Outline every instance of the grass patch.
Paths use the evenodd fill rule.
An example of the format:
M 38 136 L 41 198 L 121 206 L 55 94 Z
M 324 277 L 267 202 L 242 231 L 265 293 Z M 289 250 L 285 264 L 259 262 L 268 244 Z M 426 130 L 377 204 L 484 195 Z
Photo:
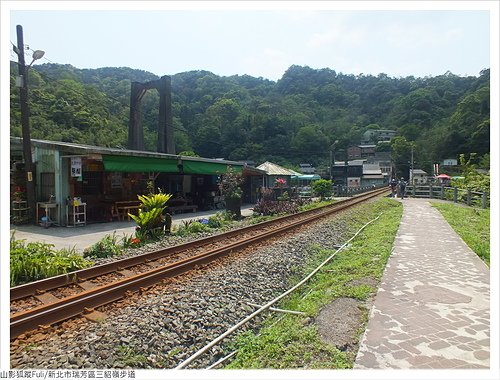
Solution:
M 118 355 L 117 362 L 121 364 L 126 367 L 133 368 L 145 368 L 148 362 L 148 360 L 144 355 L 136 353 L 132 347 L 126 346 L 118 346 Z
M 464 241 L 489 267 L 490 265 L 490 209 L 479 209 L 452 204 L 432 202 L 431 205 L 440 211 L 446 220 Z
M 348 218 L 352 234 L 370 220 L 380 215 L 379 219 L 370 225 L 351 243 L 350 247 L 342 251 L 307 283 L 280 303 L 277 307 L 305 312 L 309 317 L 317 316 L 322 307 L 341 297 L 350 297 L 365 301 L 376 292 L 376 288 L 366 284 L 363 280 L 367 278 L 378 281 L 381 277 L 392 247 L 402 213 L 401 204 L 388 198 L 384 198 L 378 201 L 360 206 L 340 217 Z M 248 331 L 239 335 L 230 345 L 227 350 L 239 349 L 235 359 L 225 368 L 234 369 L 273 369 L 294 368 L 317 369 L 339 369 L 352 368 L 356 352 L 342 351 L 321 341 L 316 325 L 310 323 L 311 318 L 301 316 L 272 314 L 264 323 L 263 327 L 258 335 Z M 292 285 L 298 282 L 335 251 L 313 246 L 313 255 L 304 269 L 302 278 L 291 279 Z M 368 310 L 361 318 L 366 324 Z M 361 325 L 356 340 L 364 330 Z
M 83 258 L 74 249 L 69 249 L 55 250 L 53 244 L 34 242 L 26 243 L 25 240 L 16 240 L 13 233 L 10 240 L 10 286 L 14 286 L 55 276 L 71 272 L 91 266 L 92 262 Z

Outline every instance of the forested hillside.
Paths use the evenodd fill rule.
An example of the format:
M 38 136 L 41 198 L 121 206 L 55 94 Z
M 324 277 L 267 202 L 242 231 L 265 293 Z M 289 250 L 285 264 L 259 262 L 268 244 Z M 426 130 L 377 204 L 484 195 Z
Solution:
M 483 70 L 478 76 L 461 77 L 448 73 L 440 76 L 421 78 L 393 78 L 386 75 L 348 75 L 329 69 L 319 70 L 292 65 L 277 82 L 245 75 L 222 77 L 206 71 L 183 72 L 172 76 L 173 110 L 177 152 L 192 151 L 203 157 L 222 157 L 227 159 L 253 161 L 257 164 L 267 160 L 286 165 L 296 165 L 302 161 L 318 166 L 329 166 L 330 146 L 337 140 L 336 151 L 357 142 L 366 129 L 395 129 L 401 137 L 394 142 L 393 150 L 397 160 L 406 160 L 409 153 L 409 142 L 413 140 L 417 166 L 430 171 L 432 163 L 462 153 L 477 153 L 479 157 L 489 153 L 490 102 L 489 91 L 489 69 Z M 32 138 L 36 138 L 126 148 L 128 130 L 130 81 L 153 81 L 157 76 L 147 72 L 125 68 L 78 69 L 69 65 L 43 64 L 31 68 L 29 78 Z M 159 95 L 149 90 L 143 100 L 143 120 L 147 150 L 155 150 Z M 21 136 L 19 102 L 15 79 L 17 67 L 14 62 L 11 67 L 11 136 Z

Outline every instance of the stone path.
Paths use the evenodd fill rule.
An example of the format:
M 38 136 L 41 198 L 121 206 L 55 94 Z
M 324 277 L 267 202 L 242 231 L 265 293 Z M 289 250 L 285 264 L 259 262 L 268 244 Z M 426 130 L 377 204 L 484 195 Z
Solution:
M 439 212 L 431 206 L 428 200 L 414 199 L 403 199 L 404 212 L 393 250 L 384 273 L 355 363 L 354 369 L 435 369 L 490 368 L 490 280 L 489 269 L 453 230 Z

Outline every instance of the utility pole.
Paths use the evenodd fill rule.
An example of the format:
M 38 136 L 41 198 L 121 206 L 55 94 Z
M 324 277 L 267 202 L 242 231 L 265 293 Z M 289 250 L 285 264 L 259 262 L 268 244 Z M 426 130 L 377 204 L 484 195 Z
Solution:
M 333 146 L 332 149 L 330 151 L 330 171 L 329 176 L 330 174 L 330 179 L 333 183 L 333 168 L 334 164 L 333 159 Z
M 17 52 L 19 62 L 18 66 L 20 79 L 20 103 L 21 115 L 22 137 L 23 153 L 26 176 L 26 184 L 27 204 L 29 215 L 29 220 L 33 220 L 34 215 L 35 201 L 34 171 L 31 150 L 30 126 L 29 121 L 28 88 L 28 81 L 27 68 L 25 64 L 23 33 L 22 25 L 17 25 Z
M 413 143 L 411 143 L 411 174 L 410 172 L 411 180 L 411 184 L 414 185 L 414 166 Z

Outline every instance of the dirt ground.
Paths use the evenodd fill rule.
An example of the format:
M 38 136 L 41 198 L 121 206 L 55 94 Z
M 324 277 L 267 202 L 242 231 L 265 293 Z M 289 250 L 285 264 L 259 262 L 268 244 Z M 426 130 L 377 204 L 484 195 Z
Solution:
M 352 298 L 338 298 L 321 310 L 315 321 L 321 338 L 324 342 L 334 346 L 340 350 L 349 352 L 356 356 L 358 349 L 360 340 L 366 324 L 368 314 L 372 306 L 375 294 L 366 301 L 362 301 Z M 355 285 L 365 284 L 378 289 L 378 281 L 371 278 L 361 280 L 357 280 Z

